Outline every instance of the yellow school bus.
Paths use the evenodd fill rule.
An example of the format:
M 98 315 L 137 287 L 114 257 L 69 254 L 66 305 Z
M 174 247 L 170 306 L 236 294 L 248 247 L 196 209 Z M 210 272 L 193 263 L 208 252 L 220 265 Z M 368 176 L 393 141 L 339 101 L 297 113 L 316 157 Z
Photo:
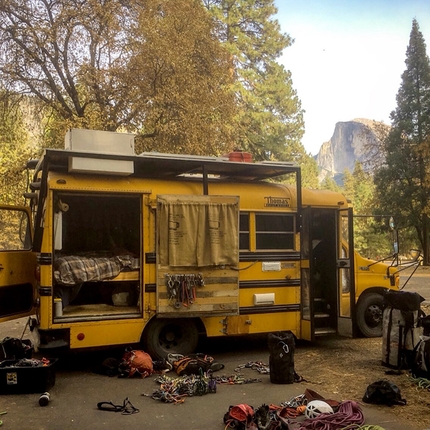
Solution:
M 287 162 L 240 162 L 237 156 L 211 157 L 150 153 L 134 154 L 134 135 L 90 130 L 71 129 L 65 137 L 65 149 L 46 149 L 38 162 L 29 164 L 34 170 L 29 192 L 25 194 L 30 203 L 28 208 L 0 206 L 0 322 L 26 315 L 38 334 L 38 350 L 79 350 L 102 347 L 137 344 L 153 356 L 165 358 L 168 353 L 188 354 L 196 348 L 199 337 L 232 336 L 291 330 L 298 339 L 311 340 L 328 334 L 380 336 L 383 293 L 388 289 L 398 289 L 399 277 L 394 266 L 362 258 L 353 249 L 352 207 L 342 194 L 328 191 L 301 189 L 300 167 Z M 288 178 L 289 186 L 271 180 L 280 176 Z

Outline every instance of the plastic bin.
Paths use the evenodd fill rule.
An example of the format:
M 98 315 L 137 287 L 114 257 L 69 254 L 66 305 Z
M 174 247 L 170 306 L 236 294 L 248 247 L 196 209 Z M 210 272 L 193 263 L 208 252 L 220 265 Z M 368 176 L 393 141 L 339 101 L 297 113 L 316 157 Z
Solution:
M 0 363 L 0 394 L 42 393 L 47 391 L 55 385 L 55 370 L 58 359 L 50 359 L 48 364 L 44 365 L 40 363 L 36 366 L 25 366 L 17 365 L 21 360 L 5 360 Z

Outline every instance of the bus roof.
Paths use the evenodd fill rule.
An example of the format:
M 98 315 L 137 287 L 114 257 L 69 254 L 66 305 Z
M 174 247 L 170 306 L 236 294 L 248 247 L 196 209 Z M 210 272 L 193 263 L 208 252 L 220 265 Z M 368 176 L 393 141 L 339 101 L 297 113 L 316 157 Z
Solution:
M 348 200 L 344 195 L 339 192 L 328 190 L 315 190 L 306 188 L 302 188 L 302 202 L 303 206 L 333 206 L 341 206 L 348 207 Z
M 74 158 L 94 160 L 96 164 L 98 160 L 127 161 L 133 163 L 133 171 L 127 176 L 144 177 L 171 178 L 187 175 L 210 175 L 224 179 L 257 181 L 293 173 L 297 174 L 301 169 L 294 163 L 265 161 L 259 162 L 234 162 L 225 157 L 219 157 L 184 155 L 148 152 L 137 155 L 122 155 L 106 153 L 77 151 L 53 149 L 46 149 L 35 170 L 39 170 L 44 163 L 48 164 L 45 169 L 57 171 L 69 171 L 69 161 Z M 106 170 L 105 175 L 110 173 Z M 88 173 L 95 173 L 90 171 Z

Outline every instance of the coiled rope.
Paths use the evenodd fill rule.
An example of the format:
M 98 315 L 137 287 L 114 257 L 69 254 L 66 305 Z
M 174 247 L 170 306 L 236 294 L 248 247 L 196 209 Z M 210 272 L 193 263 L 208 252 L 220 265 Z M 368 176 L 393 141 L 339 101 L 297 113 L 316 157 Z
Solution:
M 409 380 L 417 385 L 417 390 L 430 390 L 430 380 L 422 377 L 416 378 L 411 375 L 407 375 L 407 376 Z
M 358 426 L 355 424 L 342 428 L 341 430 L 385 430 L 385 429 L 377 425 L 368 425 Z
M 358 426 L 358 427 L 364 424 L 365 419 L 362 411 L 358 403 L 351 401 L 345 401 L 339 404 L 337 412 L 330 414 L 322 414 L 315 418 L 307 419 L 301 423 L 299 430 L 343 430 L 347 428 L 351 430 L 353 425 Z

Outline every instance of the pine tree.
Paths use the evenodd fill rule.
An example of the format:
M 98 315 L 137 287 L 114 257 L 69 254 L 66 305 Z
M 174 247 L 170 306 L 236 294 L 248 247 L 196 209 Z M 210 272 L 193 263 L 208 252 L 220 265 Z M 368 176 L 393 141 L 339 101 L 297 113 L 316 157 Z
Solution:
M 240 111 L 238 116 L 239 134 L 238 145 L 253 153 L 255 159 L 269 159 L 293 161 L 308 168 L 309 184 L 316 183 L 310 177 L 316 177 L 316 165 L 306 152 L 301 142 L 304 131 L 303 112 L 301 104 L 293 85 L 291 73 L 277 62 L 283 50 L 293 43 L 291 36 L 281 33 L 279 23 L 272 17 L 276 12 L 273 0 L 203 0 L 203 3 L 219 23 L 218 37 L 225 45 L 230 52 L 232 69 L 236 79 L 235 91 L 237 95 Z
M 375 175 L 379 206 L 383 211 L 394 214 L 397 225 L 401 228 L 414 228 L 424 254 L 424 261 L 428 264 L 428 221 L 430 189 L 430 64 L 425 42 L 417 21 L 414 18 L 406 55 L 406 69 L 402 75 L 402 81 L 397 96 L 397 108 L 391 113 L 392 127 L 384 143 L 386 157 L 385 164 Z

